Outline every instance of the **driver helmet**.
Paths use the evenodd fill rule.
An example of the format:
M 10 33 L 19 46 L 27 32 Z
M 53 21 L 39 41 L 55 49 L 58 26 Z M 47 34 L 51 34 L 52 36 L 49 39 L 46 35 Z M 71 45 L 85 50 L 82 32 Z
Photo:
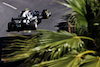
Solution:
M 29 8 L 24 9 L 27 10 L 29 10 Z

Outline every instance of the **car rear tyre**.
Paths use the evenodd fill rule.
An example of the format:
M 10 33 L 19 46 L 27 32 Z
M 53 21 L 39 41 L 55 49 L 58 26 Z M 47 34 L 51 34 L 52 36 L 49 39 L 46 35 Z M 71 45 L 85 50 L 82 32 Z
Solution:
M 15 25 L 14 24 L 13 22 L 9 22 L 8 25 L 8 31 L 9 31 L 13 30 Z

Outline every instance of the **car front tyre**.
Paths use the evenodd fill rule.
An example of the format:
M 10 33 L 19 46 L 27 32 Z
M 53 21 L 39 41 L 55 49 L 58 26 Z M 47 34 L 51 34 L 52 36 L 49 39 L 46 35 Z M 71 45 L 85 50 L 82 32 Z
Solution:
M 32 23 L 31 21 L 30 26 L 32 30 L 36 30 L 37 28 L 37 22 L 35 21 L 33 22 Z
M 48 17 L 52 14 L 48 12 L 50 11 L 47 9 L 43 10 L 42 13 L 43 19 L 45 19 L 50 18 Z

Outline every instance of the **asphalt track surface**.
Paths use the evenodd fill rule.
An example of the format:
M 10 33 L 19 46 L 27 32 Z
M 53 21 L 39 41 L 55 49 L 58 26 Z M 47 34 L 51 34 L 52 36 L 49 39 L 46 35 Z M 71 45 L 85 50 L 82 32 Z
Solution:
M 8 34 L 14 33 L 18 34 L 23 35 L 27 33 L 27 34 L 29 33 L 21 31 L 19 32 L 14 31 L 12 32 L 7 32 L 6 29 L 7 31 L 7 26 L 8 22 L 10 22 L 12 17 L 18 17 L 18 16 L 20 12 L 21 11 L 25 9 L 26 8 L 28 8 L 32 10 L 37 10 L 41 12 L 43 9 L 50 9 L 48 10 L 52 12 L 52 16 L 48 19 L 43 19 L 41 23 L 38 25 L 38 29 L 43 29 L 53 31 L 57 31 L 58 27 L 56 27 L 57 24 L 61 22 L 62 22 L 63 19 L 60 18 L 62 18 L 62 14 L 63 15 L 69 10 L 71 9 L 67 8 L 60 4 L 55 1 L 64 1 L 62 0 L 0 0 L 0 37 L 6 37 L 10 35 Z

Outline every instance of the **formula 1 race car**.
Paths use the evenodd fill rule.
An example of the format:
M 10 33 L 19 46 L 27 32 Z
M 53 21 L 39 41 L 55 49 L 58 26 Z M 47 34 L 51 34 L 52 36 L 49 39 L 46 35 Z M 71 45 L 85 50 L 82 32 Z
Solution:
M 30 12 L 27 16 L 26 18 L 26 16 L 24 17 L 23 18 L 25 11 L 20 12 L 20 15 L 18 15 L 18 18 L 13 18 L 12 17 L 11 22 L 8 23 L 8 30 L 9 32 L 15 30 L 19 31 L 22 30 L 28 29 L 32 30 L 36 30 L 37 29 L 37 25 L 41 22 L 42 19 L 46 19 L 50 17 L 51 16 L 51 12 L 50 12 L 46 9 L 41 12 L 37 11 L 28 11 Z M 28 15 L 31 14 L 30 16 Z M 26 14 L 25 13 L 25 15 L 26 15 Z M 22 17 L 22 15 L 23 15 L 23 16 Z M 31 18 L 30 19 L 30 17 L 31 17 Z

